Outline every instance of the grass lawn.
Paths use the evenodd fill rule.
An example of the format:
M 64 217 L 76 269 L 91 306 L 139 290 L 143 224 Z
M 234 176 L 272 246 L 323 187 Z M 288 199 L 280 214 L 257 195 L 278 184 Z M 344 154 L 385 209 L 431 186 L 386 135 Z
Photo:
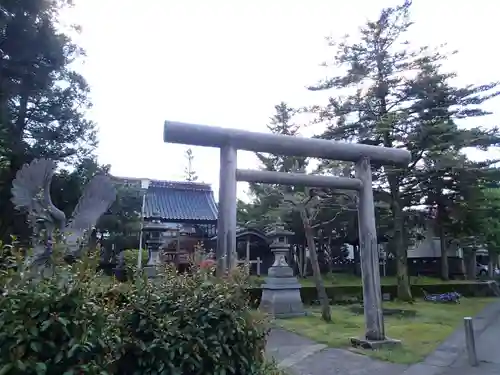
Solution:
M 391 362 L 409 364 L 421 361 L 454 331 L 463 321 L 463 317 L 476 315 L 489 303 L 495 300 L 494 298 L 463 298 L 460 304 L 444 304 L 419 301 L 412 304 L 396 302 L 386 302 L 383 307 L 413 310 L 417 312 L 416 317 L 386 316 L 385 321 L 386 333 L 388 337 L 402 340 L 402 346 L 394 349 L 368 350 L 350 348 L 349 337 L 361 337 L 364 332 L 364 318 L 362 314 L 356 314 L 349 310 L 349 306 L 332 306 L 332 323 L 325 323 L 320 317 L 319 309 L 313 307 L 311 316 L 282 320 L 275 320 L 276 325 L 310 338 L 315 341 L 339 348 L 344 347 L 366 355 Z
M 342 285 L 347 286 L 353 286 L 362 285 L 361 277 L 352 274 L 344 273 L 333 273 L 335 274 L 323 275 L 323 280 L 326 286 Z M 447 282 L 435 277 L 419 276 L 413 276 L 409 278 L 412 285 L 416 284 L 423 285 L 442 283 L 446 283 Z M 396 285 L 396 277 L 381 277 L 381 285 Z M 298 279 L 303 286 L 315 286 L 313 276 L 303 279 Z M 261 276 L 251 276 L 249 280 L 256 285 L 260 285 L 264 282 L 265 278 Z M 448 282 L 453 283 L 467 282 L 469 281 L 457 280 L 451 280 Z

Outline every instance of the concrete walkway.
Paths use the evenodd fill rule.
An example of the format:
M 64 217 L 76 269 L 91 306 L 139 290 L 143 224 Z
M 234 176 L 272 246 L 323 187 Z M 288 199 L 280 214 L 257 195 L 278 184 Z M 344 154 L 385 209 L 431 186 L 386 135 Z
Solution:
M 410 366 L 402 375 L 500 375 L 500 300 L 490 304 L 478 315 L 473 320 L 477 353 L 480 363 L 478 367 L 471 367 L 468 363 L 468 359 L 465 344 L 465 336 L 463 327 L 459 329 L 455 332 L 421 363 Z
M 468 362 L 465 346 L 465 341 L 463 327 L 456 331 L 422 362 L 409 367 L 376 360 L 369 357 L 354 353 L 348 350 L 328 348 L 324 345 L 316 343 L 308 339 L 280 329 L 272 330 L 267 343 L 266 352 L 269 358 L 273 358 L 289 375 L 372 375 L 378 372 L 388 375 L 500 375 L 500 299 L 487 306 L 478 316 L 474 317 L 474 327 L 477 351 L 480 362 L 479 367 L 471 367 Z
M 478 367 L 471 367 L 468 363 L 466 355 L 461 356 L 453 365 L 441 374 L 444 375 L 500 375 L 500 317 L 497 317 L 497 320 L 487 329 L 481 334 L 477 340 L 476 346 L 477 350 L 478 358 L 480 362 Z
M 284 330 L 278 329 L 273 329 L 268 339 L 266 350 L 268 357 L 275 359 L 279 366 L 291 375 L 367 375 L 379 372 L 385 375 L 400 375 L 406 368 L 406 366 L 379 361 L 362 355 L 356 354 L 347 350 L 328 348 L 324 345 L 316 343 L 310 340 Z

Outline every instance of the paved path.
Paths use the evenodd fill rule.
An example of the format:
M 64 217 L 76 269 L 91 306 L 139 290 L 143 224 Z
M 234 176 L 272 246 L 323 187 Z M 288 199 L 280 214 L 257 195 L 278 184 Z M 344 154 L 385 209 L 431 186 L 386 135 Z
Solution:
M 399 375 L 405 370 L 406 366 L 398 365 L 380 361 L 359 354 L 353 353 L 347 350 L 328 348 L 324 345 L 316 343 L 310 340 L 284 330 L 278 329 L 273 329 L 269 337 L 266 349 L 267 355 L 275 359 L 281 368 L 285 369 L 289 375 L 371 375 L 375 372 L 379 372 L 385 375 Z
M 480 332 L 476 338 L 476 351 L 480 362 L 478 367 L 471 367 L 468 363 L 468 358 L 465 352 L 460 356 L 457 359 L 442 375 L 500 375 L 500 301 L 491 308 L 496 307 L 496 315 L 487 329 Z
M 462 327 L 455 332 L 421 363 L 409 367 L 402 375 L 500 375 L 500 300 L 490 304 L 478 315 L 474 319 L 474 327 L 477 353 L 480 363 L 478 367 L 471 367 L 468 363 L 468 359 L 465 347 L 465 335 Z
M 328 348 L 298 335 L 279 329 L 272 330 L 266 348 L 267 355 L 275 359 L 280 367 L 284 369 L 291 375 L 371 375 L 378 373 L 386 375 L 500 375 L 500 299 L 487 306 L 478 316 L 474 317 L 474 325 L 477 353 L 481 364 L 477 367 L 471 367 L 468 363 L 465 347 L 464 333 L 462 327 L 456 331 L 422 362 L 409 367 L 376 360 L 369 357 L 354 353 L 348 350 Z
M 469 366 L 466 355 L 461 356 L 450 368 L 444 371 L 442 375 L 500 375 L 500 316 L 497 316 L 496 321 L 477 338 L 476 349 L 480 362 L 478 367 L 473 367 Z

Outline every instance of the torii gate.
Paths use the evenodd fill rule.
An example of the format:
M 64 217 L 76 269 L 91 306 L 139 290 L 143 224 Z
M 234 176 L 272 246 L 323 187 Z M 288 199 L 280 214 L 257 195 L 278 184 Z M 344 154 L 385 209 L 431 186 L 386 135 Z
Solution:
M 385 164 L 406 165 L 412 157 L 407 150 L 310 138 L 255 132 L 187 123 L 164 121 L 164 142 L 197 146 L 220 148 L 219 198 L 217 246 L 216 255 L 218 272 L 224 272 L 225 267 L 232 264 L 236 245 L 236 185 L 238 181 L 291 185 L 303 185 L 311 187 L 324 187 L 358 191 L 359 200 L 358 207 L 358 224 L 363 292 L 364 311 L 366 330 L 365 335 L 367 340 L 386 341 L 383 317 L 378 252 L 370 161 Z M 319 158 L 355 162 L 355 178 L 351 178 L 237 169 L 237 150 L 270 153 L 280 155 Z

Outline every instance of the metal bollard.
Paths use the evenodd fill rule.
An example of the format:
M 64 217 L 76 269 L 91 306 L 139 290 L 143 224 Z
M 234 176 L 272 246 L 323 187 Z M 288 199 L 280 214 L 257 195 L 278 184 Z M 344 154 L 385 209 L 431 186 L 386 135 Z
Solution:
M 464 317 L 464 324 L 465 336 L 468 358 L 470 365 L 475 367 L 479 365 L 477 354 L 476 350 L 475 341 L 473 326 L 473 321 L 471 317 Z

